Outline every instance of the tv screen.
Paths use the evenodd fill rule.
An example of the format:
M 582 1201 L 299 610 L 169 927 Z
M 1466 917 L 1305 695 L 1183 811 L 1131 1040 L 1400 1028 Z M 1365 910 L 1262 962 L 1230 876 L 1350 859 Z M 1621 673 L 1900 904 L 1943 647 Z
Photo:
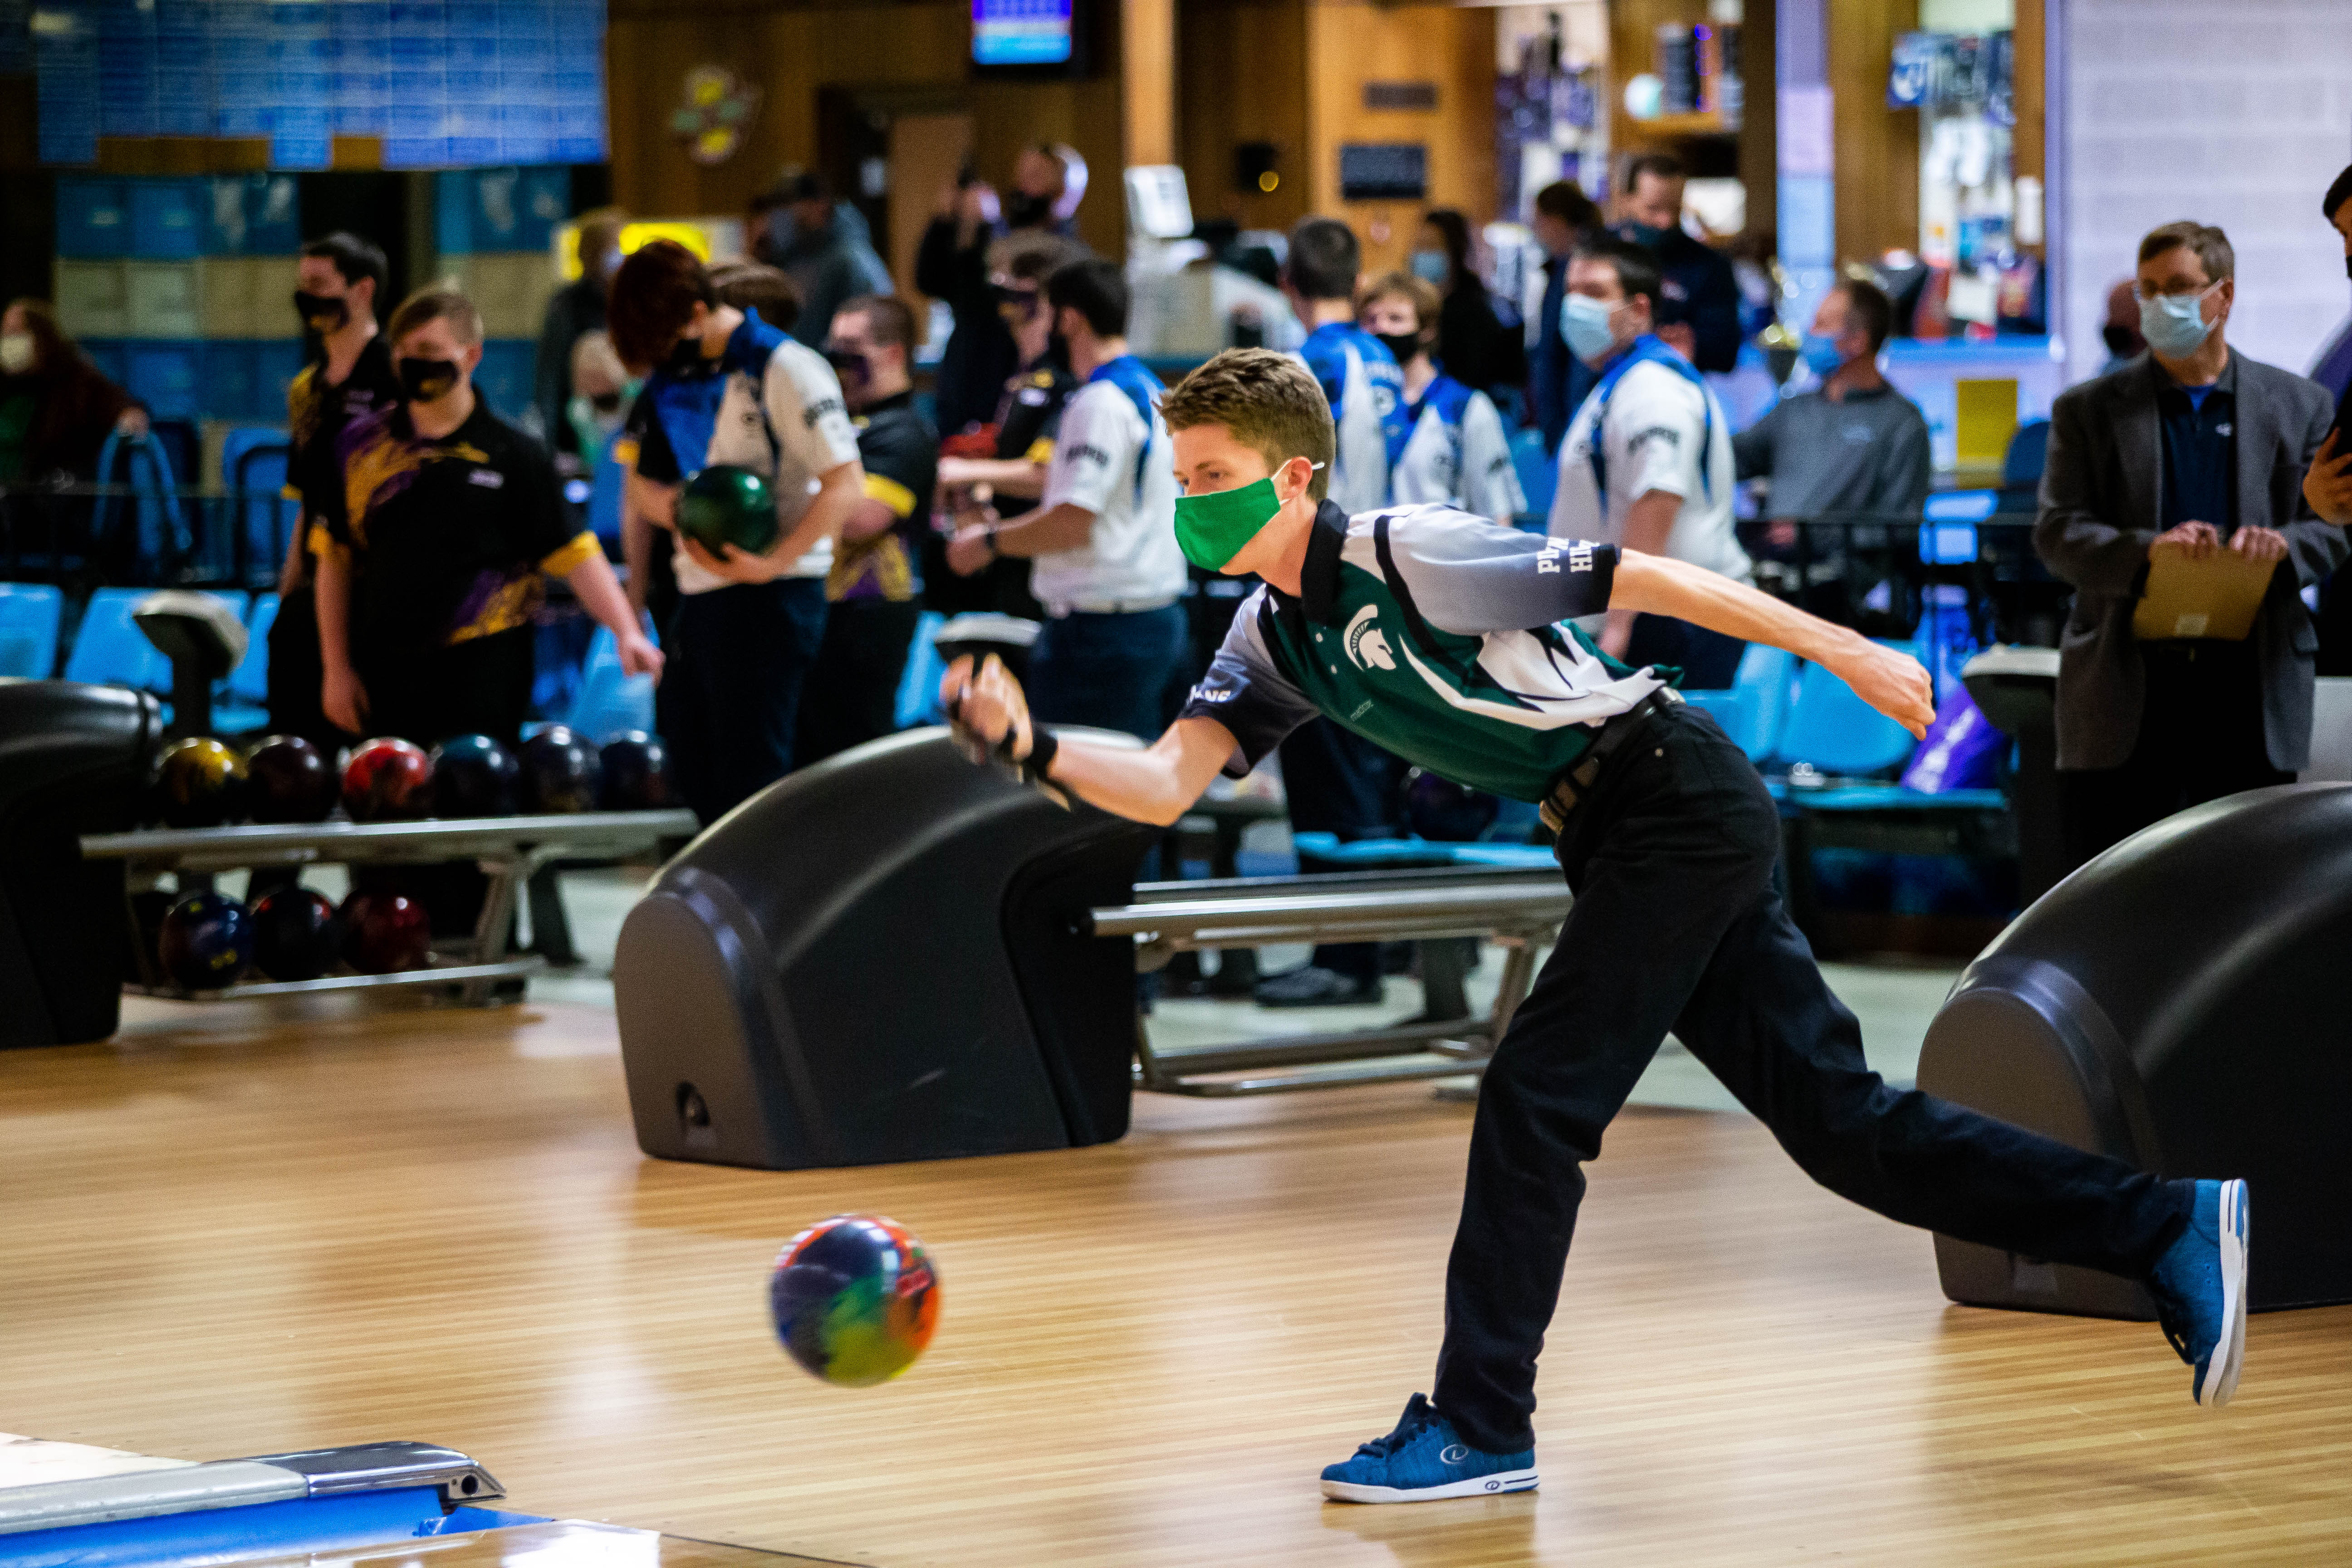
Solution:
M 1055 67 L 1073 63 L 1072 0 L 972 0 L 972 55 L 975 65 L 982 67 Z

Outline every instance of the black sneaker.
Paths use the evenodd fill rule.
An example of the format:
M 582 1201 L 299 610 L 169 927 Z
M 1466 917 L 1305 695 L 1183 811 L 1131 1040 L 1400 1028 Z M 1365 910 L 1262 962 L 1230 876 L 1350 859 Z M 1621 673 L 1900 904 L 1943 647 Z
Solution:
M 1310 964 L 1262 980 L 1255 988 L 1254 997 L 1258 1005 L 1272 1008 L 1327 1006 L 1380 1003 L 1383 993 L 1380 978 L 1360 979 Z

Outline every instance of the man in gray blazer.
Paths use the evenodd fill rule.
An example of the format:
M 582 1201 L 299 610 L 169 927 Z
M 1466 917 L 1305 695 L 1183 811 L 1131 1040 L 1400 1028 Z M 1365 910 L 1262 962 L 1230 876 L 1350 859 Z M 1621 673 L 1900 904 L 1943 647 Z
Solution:
M 2224 330 L 2234 299 L 2234 253 L 2220 228 L 2182 221 L 2152 230 L 2140 246 L 2137 283 L 2147 353 L 2060 395 L 2054 406 L 2034 542 L 2043 563 L 2077 591 L 2062 644 L 2056 720 L 2066 839 L 2077 863 L 2183 807 L 2246 789 L 2290 782 L 2309 758 L 2316 640 L 2299 590 L 2327 576 L 2347 553 L 2344 530 L 2318 520 L 2301 494 L 2305 476 L 2333 415 L 2325 391 L 2305 378 L 2230 352 Z M 2155 550 L 2179 550 L 2196 559 L 2227 549 L 2257 562 L 2279 563 L 2249 638 L 2137 640 L 2131 623 Z

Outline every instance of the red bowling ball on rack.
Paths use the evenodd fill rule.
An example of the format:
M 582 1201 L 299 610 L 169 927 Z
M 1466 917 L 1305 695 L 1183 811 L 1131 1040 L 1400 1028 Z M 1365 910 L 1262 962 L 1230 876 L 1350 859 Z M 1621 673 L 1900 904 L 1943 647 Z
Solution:
M 429 918 L 421 901 L 401 894 L 362 890 L 349 895 L 341 910 L 343 960 L 356 972 L 366 974 L 385 974 L 425 967 L 430 960 L 431 932 Z
M 426 753 L 414 743 L 395 738 L 379 738 L 364 742 L 352 752 L 342 771 L 341 788 L 343 803 L 353 822 L 367 823 L 422 818 L 432 806 L 432 765 Z

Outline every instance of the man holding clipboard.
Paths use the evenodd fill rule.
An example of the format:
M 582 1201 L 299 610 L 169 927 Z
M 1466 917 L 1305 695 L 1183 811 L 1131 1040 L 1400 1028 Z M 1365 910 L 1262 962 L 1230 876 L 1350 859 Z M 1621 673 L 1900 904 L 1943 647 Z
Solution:
M 2062 395 L 2055 404 L 2034 543 L 2044 563 L 2077 591 L 2062 644 L 2056 720 L 2067 849 L 2077 863 L 2184 807 L 2250 788 L 2291 782 L 2309 758 L 2316 640 L 2299 590 L 2327 576 L 2348 552 L 2343 529 L 2318 519 L 2301 493 L 2305 476 L 2329 427 L 2333 409 L 2315 383 L 2231 352 L 2224 331 L 2234 300 L 2234 253 L 2220 228 L 2182 221 L 2154 229 L 2140 244 L 2136 284 L 2147 353 Z

